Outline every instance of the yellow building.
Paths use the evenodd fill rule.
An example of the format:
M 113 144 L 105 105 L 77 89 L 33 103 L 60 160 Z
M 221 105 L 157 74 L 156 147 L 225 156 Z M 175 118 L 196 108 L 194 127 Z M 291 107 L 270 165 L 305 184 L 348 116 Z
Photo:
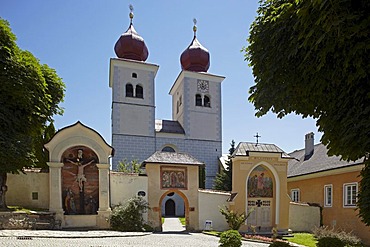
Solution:
M 241 142 L 236 148 L 232 158 L 233 165 L 232 168 L 232 192 L 237 194 L 231 205 L 231 209 L 239 213 L 248 212 L 253 210 L 246 223 L 241 227 L 240 231 L 249 231 L 255 227 L 257 232 L 264 233 L 262 232 L 270 233 L 273 227 L 277 228 L 278 232 L 282 234 L 288 232 L 289 220 L 289 206 L 290 200 L 287 190 L 287 168 L 288 162 L 291 158 L 282 150 L 274 144 L 261 144 Z
M 293 201 L 317 204 L 322 207 L 322 221 L 323 225 L 355 234 L 362 239 L 364 243 L 370 245 L 370 227 L 365 226 L 358 217 L 358 211 L 356 211 L 357 194 L 359 188 L 360 172 L 364 166 L 362 159 L 352 162 L 343 161 L 339 156 L 328 156 L 326 146 L 321 143 L 314 145 L 314 138 L 313 133 L 308 133 L 305 138 L 305 148 L 300 150 L 295 151 L 289 154 L 293 159 L 289 161 L 288 170 L 288 190 Z

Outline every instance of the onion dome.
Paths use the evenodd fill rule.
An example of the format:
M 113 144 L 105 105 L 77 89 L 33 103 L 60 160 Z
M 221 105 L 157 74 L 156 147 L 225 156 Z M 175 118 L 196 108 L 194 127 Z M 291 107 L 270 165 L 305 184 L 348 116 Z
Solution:
M 193 29 L 194 33 L 194 37 L 191 43 L 187 49 L 181 54 L 180 60 L 183 71 L 184 70 L 192 71 L 197 72 L 205 72 L 209 69 L 210 63 L 210 55 L 207 49 L 200 44 L 196 37 L 196 33 L 197 29 L 196 24 L 196 19 L 194 19 L 194 25 Z
M 133 9 L 132 5 L 130 5 L 130 9 L 131 11 L 129 15 L 130 19 L 130 25 L 126 32 L 122 34 L 118 40 L 117 41 L 114 48 L 116 54 L 118 58 L 122 58 L 140 61 L 145 61 L 148 57 L 148 50 L 146 46 L 143 38 L 138 34 L 134 28 L 132 21 L 133 17 L 134 17 L 133 13 Z

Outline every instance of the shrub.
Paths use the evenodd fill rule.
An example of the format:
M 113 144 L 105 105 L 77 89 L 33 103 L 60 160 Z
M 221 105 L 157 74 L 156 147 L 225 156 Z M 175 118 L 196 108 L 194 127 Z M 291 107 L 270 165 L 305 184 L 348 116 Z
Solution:
M 290 247 L 291 245 L 289 243 L 281 241 L 276 241 L 272 243 L 268 246 L 271 247 Z
M 317 247 L 344 247 L 345 245 L 341 240 L 335 237 L 323 237 L 318 240 Z
M 335 238 L 339 240 L 343 243 L 343 246 L 350 247 L 358 247 L 363 246 L 360 239 L 356 236 L 351 233 L 348 233 L 344 231 L 336 231 L 333 229 L 329 229 L 326 225 L 325 227 L 315 228 L 313 232 L 315 236 L 318 240 L 320 243 L 320 239 L 325 238 L 329 238 L 329 240 L 323 240 L 325 243 L 331 239 Z M 326 246 L 328 245 L 324 245 L 322 246 Z
M 241 236 L 237 230 L 229 230 L 222 233 L 221 232 L 219 243 L 221 244 L 218 246 L 223 247 L 240 247 L 242 244 L 241 240 Z
M 220 208 L 220 212 L 225 218 L 231 230 L 238 230 L 245 221 L 248 218 L 252 211 L 250 211 L 246 216 L 245 213 L 238 214 L 238 213 L 233 211 L 226 207 L 224 208 L 226 209 Z
M 149 209 L 148 204 L 142 197 L 135 197 L 129 199 L 125 205 L 120 205 L 114 208 L 110 218 L 110 222 L 112 229 L 120 231 L 135 231 L 133 232 L 149 230 L 149 226 L 144 224 L 144 221 L 142 215 L 144 213 Z

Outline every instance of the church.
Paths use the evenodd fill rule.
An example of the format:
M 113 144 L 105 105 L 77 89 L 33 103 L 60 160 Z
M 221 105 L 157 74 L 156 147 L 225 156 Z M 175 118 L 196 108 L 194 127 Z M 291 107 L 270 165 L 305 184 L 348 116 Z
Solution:
M 224 77 L 207 73 L 210 66 L 210 53 L 197 39 L 195 21 L 193 29 L 194 36 L 189 45 L 180 56 L 182 70 L 169 90 L 172 100 L 172 120 L 155 119 L 155 79 L 159 66 L 145 62 L 148 56 L 148 49 L 143 38 L 137 33 L 133 25 L 133 15 L 131 11 L 130 16 L 131 21 L 128 30 L 120 36 L 114 47 L 117 58 L 111 58 L 110 65 L 109 85 L 112 90 L 112 145 L 115 150 L 112 167 L 114 171 L 120 161 L 129 162 L 133 160 L 142 162 L 157 151 L 185 153 L 189 154 L 205 164 L 205 188 L 212 188 L 214 179 L 218 171 L 218 159 L 222 154 L 222 136 L 221 85 Z
M 149 52 L 144 40 L 136 31 L 133 24 L 133 15 L 131 11 L 129 27 L 118 39 L 114 46 L 117 57 L 110 59 L 109 86 L 112 91 L 112 111 L 111 115 L 112 143 L 108 144 L 98 132 L 78 121 L 59 130 L 45 146 L 49 153 L 49 171 L 28 170 L 22 175 L 9 174 L 7 195 L 8 205 L 21 205 L 32 208 L 43 208 L 54 217 L 60 228 L 79 228 L 106 229 L 110 227 L 109 220 L 113 208 L 136 196 L 142 196 L 152 208 L 143 218 L 157 231 L 162 231 L 162 216 L 184 216 L 187 231 L 209 229 L 209 222 L 214 230 L 222 231 L 229 229 L 219 207 L 226 207 L 239 213 L 251 213 L 239 230 L 245 232 L 270 233 L 275 227 L 279 234 L 286 234 L 290 228 L 294 231 L 310 231 L 319 224 L 322 216 L 326 225 L 340 224 L 343 219 L 332 213 L 333 191 L 337 200 L 341 188 L 355 188 L 358 182 L 354 178 L 362 164 L 344 164 L 339 173 L 344 174 L 341 183 L 335 185 L 336 176 L 331 184 L 327 184 L 329 178 L 322 176 L 332 175 L 331 170 L 336 168 L 337 160 L 328 159 L 328 171 L 322 169 L 323 162 L 326 158 L 326 149 L 313 146 L 313 133 L 306 136 L 308 159 L 304 149 L 288 154 L 275 145 L 244 142 L 239 143 L 231 157 L 233 164 L 232 192 L 211 190 L 222 159 L 222 117 L 221 84 L 225 77 L 208 73 L 210 65 L 210 53 L 197 39 L 196 20 L 193 27 L 194 34 L 189 45 L 180 56 L 181 70 L 169 91 L 172 98 L 172 120 L 155 119 L 155 77 L 160 66 L 146 62 Z M 120 162 L 138 161 L 145 170 L 145 175 L 127 174 L 116 171 Z M 324 203 L 327 207 L 322 214 L 319 208 L 300 202 L 305 201 Z M 344 209 L 353 208 L 355 199 L 351 199 Z M 312 194 L 312 180 L 319 187 Z M 326 194 L 322 193 L 322 198 L 317 198 L 319 189 L 324 189 Z M 364 227 L 359 229 L 367 234 L 369 229 Z M 342 203 L 335 201 L 335 205 L 340 208 Z M 355 173 L 349 176 L 348 169 L 353 172 L 355 167 Z M 351 210 L 349 217 L 356 218 Z

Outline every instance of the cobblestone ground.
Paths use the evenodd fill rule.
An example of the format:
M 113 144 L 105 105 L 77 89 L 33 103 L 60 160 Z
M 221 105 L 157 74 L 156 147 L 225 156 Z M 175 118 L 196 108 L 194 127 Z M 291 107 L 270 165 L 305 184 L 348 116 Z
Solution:
M 187 247 L 191 246 L 202 247 L 207 247 L 218 246 L 218 242 L 219 238 L 199 233 L 183 233 L 173 234 L 168 233 L 164 234 L 151 234 L 139 236 L 112 237 L 78 238 L 52 237 L 54 238 L 27 237 L 15 237 L 0 237 L 0 246 L 51 246 L 55 247 L 64 246 L 86 246 L 93 247 L 116 246 L 159 247 L 167 247 L 180 246 Z M 266 244 L 256 243 L 243 241 L 243 247 L 264 247 L 269 246 Z

